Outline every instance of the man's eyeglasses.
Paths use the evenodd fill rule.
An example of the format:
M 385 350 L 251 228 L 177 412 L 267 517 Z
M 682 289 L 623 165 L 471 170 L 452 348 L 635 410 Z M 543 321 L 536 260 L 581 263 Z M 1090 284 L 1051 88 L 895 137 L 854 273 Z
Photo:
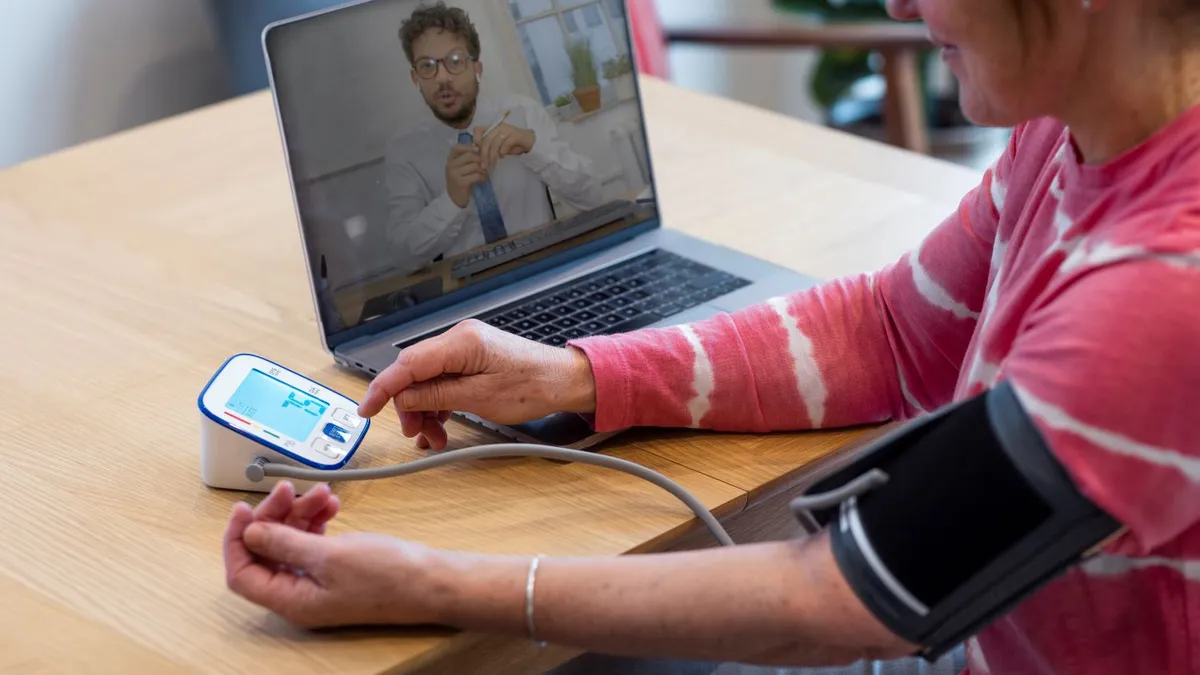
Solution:
M 414 68 L 419 77 L 423 79 L 430 79 L 437 75 L 439 66 L 443 66 L 452 75 L 462 74 L 473 59 L 463 50 L 455 50 L 439 60 L 431 57 L 425 57 L 418 59 L 414 62 Z

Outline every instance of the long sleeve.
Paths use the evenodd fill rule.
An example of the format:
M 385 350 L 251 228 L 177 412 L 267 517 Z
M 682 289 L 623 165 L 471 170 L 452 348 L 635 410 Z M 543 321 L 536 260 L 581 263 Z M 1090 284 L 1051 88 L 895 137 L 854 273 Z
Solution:
M 407 161 L 389 158 L 385 168 L 385 180 L 389 195 L 389 228 L 388 239 L 396 255 L 418 266 L 428 262 L 451 247 L 461 233 L 470 211 L 457 207 L 444 191 L 436 195 L 432 194 L 417 171 Z
M 1028 317 L 1029 328 L 1017 341 L 1000 372 L 1000 378 L 1011 382 L 1025 407 L 1046 436 L 1049 445 L 1089 498 L 1129 527 L 1136 542 L 1136 554 L 1146 555 L 1200 521 L 1200 437 L 1194 415 L 1200 384 L 1200 317 L 1194 309 L 1200 305 L 1200 254 L 1164 249 L 1127 249 L 1116 256 L 1101 247 L 1099 257 L 1112 257 L 1077 274 Z
M 596 428 L 603 431 L 639 426 L 680 426 L 728 431 L 760 432 L 834 427 L 908 418 L 949 402 L 986 295 L 995 257 L 994 244 L 1006 190 L 1004 182 L 1013 162 L 1019 129 L 1003 156 L 954 212 L 915 249 L 881 271 L 841 279 L 692 324 L 573 341 L 591 361 L 597 389 Z
M 538 175 L 551 191 L 576 208 L 586 210 L 600 206 L 604 200 L 602 182 L 592 161 L 571 149 L 569 144 L 559 135 L 555 121 L 542 106 L 530 102 L 524 106 L 529 126 L 535 136 L 534 146 L 529 152 L 521 156 L 525 166 Z

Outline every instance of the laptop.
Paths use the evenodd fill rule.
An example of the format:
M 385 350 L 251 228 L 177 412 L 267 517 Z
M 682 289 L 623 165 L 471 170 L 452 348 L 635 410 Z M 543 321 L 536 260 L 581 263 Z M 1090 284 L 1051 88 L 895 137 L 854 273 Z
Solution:
M 371 377 L 387 367 L 404 348 L 441 333 L 469 317 L 540 343 L 559 346 L 577 338 L 694 322 L 816 284 L 816 279 L 683 233 L 660 211 L 626 10 L 621 0 L 362 0 L 276 22 L 263 31 L 263 45 L 322 342 L 336 363 Z M 613 435 L 595 433 L 581 416 L 561 414 L 519 425 L 498 425 L 465 412 L 456 415 L 515 440 L 586 449 Z

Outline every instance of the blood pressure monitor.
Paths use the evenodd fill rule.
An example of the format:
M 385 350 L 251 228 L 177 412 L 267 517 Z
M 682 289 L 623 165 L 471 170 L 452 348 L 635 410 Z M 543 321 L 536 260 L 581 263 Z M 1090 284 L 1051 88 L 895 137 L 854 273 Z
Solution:
M 540 457 L 557 461 L 574 461 L 622 471 L 656 484 L 684 502 L 724 546 L 734 542 L 700 500 L 669 478 L 633 462 L 601 454 L 542 445 L 505 443 L 453 450 L 397 465 L 359 468 L 346 468 L 370 427 L 370 421 L 356 415 L 358 404 L 345 396 L 265 358 L 243 352 L 224 361 L 197 398 L 201 417 L 201 470 L 203 482 L 210 487 L 267 493 L 281 480 L 290 480 L 298 495 L 320 482 L 370 480 L 402 476 L 454 463 L 493 458 Z
M 344 467 L 355 453 L 370 426 L 370 421 L 356 415 L 357 402 L 278 364 L 253 354 L 238 354 L 228 359 L 213 376 L 197 399 L 201 415 L 201 470 L 203 483 L 215 488 L 257 491 L 269 491 L 279 479 L 252 481 L 246 476 L 246 466 L 263 457 L 271 463 L 333 472 Z M 315 481 L 293 481 L 298 492 L 306 489 Z

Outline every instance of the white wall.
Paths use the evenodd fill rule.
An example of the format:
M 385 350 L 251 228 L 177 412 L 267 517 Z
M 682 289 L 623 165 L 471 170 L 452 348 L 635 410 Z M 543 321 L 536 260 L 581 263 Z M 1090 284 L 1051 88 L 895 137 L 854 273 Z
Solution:
M 35 156 L 213 102 L 225 94 L 225 80 L 205 0 L 0 0 L 0 167 L 14 164 Z

